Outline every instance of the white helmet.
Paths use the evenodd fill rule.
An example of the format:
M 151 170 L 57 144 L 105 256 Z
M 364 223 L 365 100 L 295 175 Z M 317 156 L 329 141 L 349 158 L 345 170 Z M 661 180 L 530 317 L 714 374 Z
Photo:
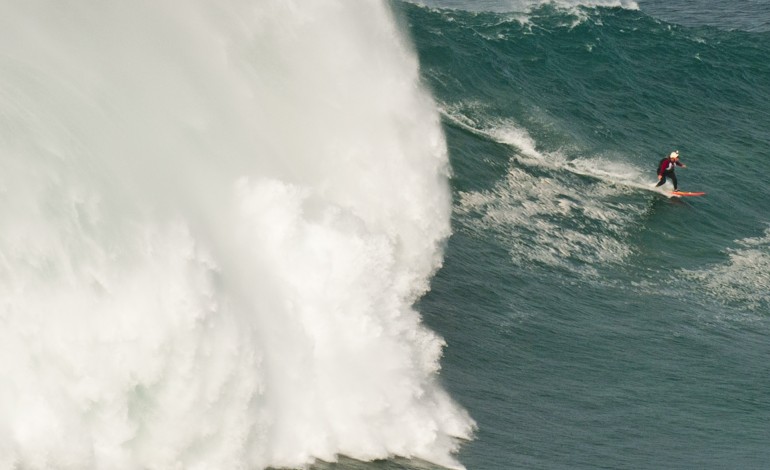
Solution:
M 671 152 L 669 156 L 670 159 L 679 158 L 679 151 L 677 150 L 672 152 Z

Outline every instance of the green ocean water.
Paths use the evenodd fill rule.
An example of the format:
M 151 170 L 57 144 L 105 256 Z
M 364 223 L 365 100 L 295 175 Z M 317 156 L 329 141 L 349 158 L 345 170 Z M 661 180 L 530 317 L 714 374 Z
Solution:
M 423 78 L 441 107 L 453 167 L 454 233 L 449 242 L 444 266 L 420 306 L 428 323 L 448 340 L 442 376 L 453 394 L 478 422 L 477 439 L 465 445 L 459 459 L 469 468 L 766 468 L 770 463 L 770 239 L 770 35 L 763 5 L 725 21 L 692 3 L 679 2 L 680 9 L 697 9 L 699 17 L 677 12 L 677 5 L 642 4 L 640 8 L 540 6 L 517 9 L 498 1 L 490 13 L 467 2 L 424 7 L 399 3 L 418 51 Z M 670 198 L 653 190 L 656 162 L 677 148 L 687 168 L 677 170 L 680 189 L 707 192 L 702 198 Z

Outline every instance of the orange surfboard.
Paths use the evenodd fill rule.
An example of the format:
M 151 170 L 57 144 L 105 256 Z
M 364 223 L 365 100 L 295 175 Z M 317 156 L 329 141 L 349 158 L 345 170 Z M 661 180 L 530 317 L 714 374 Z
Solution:
M 705 192 L 697 192 L 677 191 L 672 191 L 671 193 L 672 195 L 681 197 L 684 196 L 702 196 L 706 194 Z

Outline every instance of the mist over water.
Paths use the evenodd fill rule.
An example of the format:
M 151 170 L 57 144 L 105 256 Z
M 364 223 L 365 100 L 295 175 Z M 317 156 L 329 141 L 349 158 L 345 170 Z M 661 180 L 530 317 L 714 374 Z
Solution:
M 205 2 L 60 3 L 44 0 L 5 2 L 0 8 L 0 321 L 0 468 L 217 468 L 295 466 L 341 454 L 364 460 L 400 455 L 455 466 L 456 437 L 469 438 L 474 424 L 437 383 L 443 340 L 424 326 L 412 305 L 425 291 L 441 260 L 451 214 L 446 147 L 433 101 L 419 86 L 417 61 L 384 3 L 372 1 L 349 2 L 237 1 L 218 6 Z

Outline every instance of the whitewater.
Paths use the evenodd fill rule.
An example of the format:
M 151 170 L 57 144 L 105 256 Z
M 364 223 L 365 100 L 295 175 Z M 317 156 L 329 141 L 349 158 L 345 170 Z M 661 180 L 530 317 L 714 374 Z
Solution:
M 463 439 L 472 438 L 475 422 L 444 390 L 439 375 L 444 339 L 426 327 L 414 305 L 428 290 L 450 232 L 451 200 L 447 151 L 437 107 L 420 83 L 417 58 L 386 2 L 237 0 L 221 4 L 203 1 L 69 2 L 26 0 L 0 4 L 0 441 L 0 469 L 169 469 L 297 467 L 343 455 L 366 461 L 402 455 L 460 469 L 454 455 Z

